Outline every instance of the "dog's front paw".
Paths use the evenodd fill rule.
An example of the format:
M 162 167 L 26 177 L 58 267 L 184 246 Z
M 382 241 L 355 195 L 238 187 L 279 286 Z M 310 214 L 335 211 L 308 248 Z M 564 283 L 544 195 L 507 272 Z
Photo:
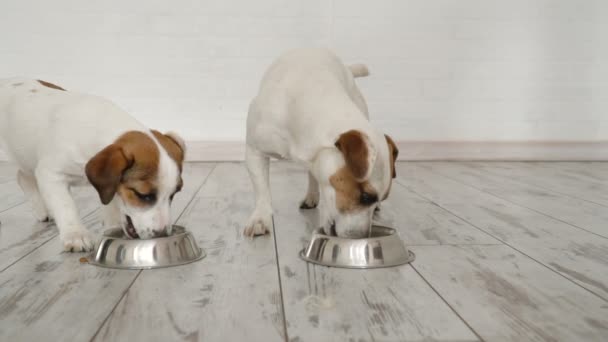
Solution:
M 82 229 L 83 230 L 71 231 L 61 235 L 61 239 L 63 243 L 64 251 L 69 252 L 85 252 L 92 251 L 94 247 L 95 241 L 95 235 L 90 232 L 86 230 Z
M 46 208 L 43 204 L 36 201 L 32 201 L 32 206 L 34 217 L 40 222 L 50 222 L 52 219 L 51 215 L 48 212 Z
M 261 215 L 254 212 L 248 221 L 243 233 L 244 236 L 253 237 L 259 235 L 264 235 L 270 232 L 272 228 L 272 214 L 265 214 Z
M 319 195 L 318 193 L 314 193 L 310 194 L 310 193 L 306 195 L 306 197 L 301 201 L 300 208 L 301 209 L 312 209 L 316 208 L 319 202 Z
M 52 217 L 50 215 L 40 216 L 36 215 L 36 219 L 40 222 L 47 223 L 53 222 L 54 221 Z

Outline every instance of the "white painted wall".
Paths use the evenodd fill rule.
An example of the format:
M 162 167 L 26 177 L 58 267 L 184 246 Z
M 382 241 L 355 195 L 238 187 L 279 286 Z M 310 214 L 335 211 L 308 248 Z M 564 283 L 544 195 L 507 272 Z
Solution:
M 206 0 L 115 0 L 93 1 L 71 0 L 1 0 L 0 5 L 0 77 L 19 75 L 49 80 L 67 88 L 98 94 L 112 99 L 151 127 L 181 132 L 190 141 L 240 141 L 244 139 L 244 121 L 249 100 L 255 93 L 261 74 L 274 57 L 289 48 L 303 46 L 331 46 L 348 62 L 367 62 L 373 75 L 360 83 L 371 109 L 373 121 L 400 141 L 497 141 L 554 140 L 595 141 L 608 139 L 608 1 L 542 0 L 332 0 Z

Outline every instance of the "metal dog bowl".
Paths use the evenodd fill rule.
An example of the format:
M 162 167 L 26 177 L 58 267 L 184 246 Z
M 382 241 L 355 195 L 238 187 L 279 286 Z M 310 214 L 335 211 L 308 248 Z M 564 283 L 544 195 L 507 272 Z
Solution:
M 92 255 L 90 263 L 98 266 L 123 269 L 147 269 L 174 266 L 190 263 L 204 258 L 206 255 L 203 250 L 199 247 L 191 233 L 186 231 L 184 227 L 175 225 L 171 236 L 143 240 L 139 239 L 130 239 L 126 238 L 121 228 L 110 229 L 105 231 L 100 241 L 96 246 L 94 254 Z
M 377 225 L 373 225 L 370 238 L 352 239 L 325 235 L 321 228 L 314 231 L 312 238 L 308 246 L 300 252 L 300 257 L 305 261 L 329 267 L 352 268 L 362 269 L 388 267 L 400 265 L 411 262 L 415 259 L 415 255 L 407 249 L 394 229 L 387 227 Z

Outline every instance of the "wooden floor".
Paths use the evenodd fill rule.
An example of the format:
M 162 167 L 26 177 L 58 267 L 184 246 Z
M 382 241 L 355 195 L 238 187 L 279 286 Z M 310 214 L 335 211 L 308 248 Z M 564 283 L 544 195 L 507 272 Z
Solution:
M 384 222 L 394 225 L 418 258 L 410 265 L 386 269 L 366 270 L 334 269 L 306 264 L 298 258 L 298 251 L 305 245 L 316 222 L 316 211 L 298 211 L 298 205 L 306 190 L 306 171 L 289 163 L 272 163 L 271 172 L 275 226 L 272 235 L 250 240 L 242 236 L 242 227 L 254 204 L 247 171 L 241 163 L 189 164 L 185 171 L 185 189 L 174 200 L 173 217 L 192 231 L 209 256 L 197 263 L 173 268 L 141 271 L 110 270 L 78 262 L 83 255 L 62 253 L 55 226 L 36 222 L 15 181 L 15 169 L 0 163 L 0 341 L 354 341 L 608 341 L 608 163 L 456 163 L 399 163 L 397 179 L 381 213 Z M 99 232 L 98 201 L 91 188 L 77 191 L 82 216 L 91 229 Z

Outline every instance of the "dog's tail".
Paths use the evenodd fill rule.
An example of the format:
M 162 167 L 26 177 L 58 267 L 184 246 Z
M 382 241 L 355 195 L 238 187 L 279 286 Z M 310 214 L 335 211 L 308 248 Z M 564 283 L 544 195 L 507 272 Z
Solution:
M 362 64 L 354 64 L 349 66 L 349 68 L 355 78 L 360 77 L 364 77 L 369 76 L 370 72 L 366 65 Z

